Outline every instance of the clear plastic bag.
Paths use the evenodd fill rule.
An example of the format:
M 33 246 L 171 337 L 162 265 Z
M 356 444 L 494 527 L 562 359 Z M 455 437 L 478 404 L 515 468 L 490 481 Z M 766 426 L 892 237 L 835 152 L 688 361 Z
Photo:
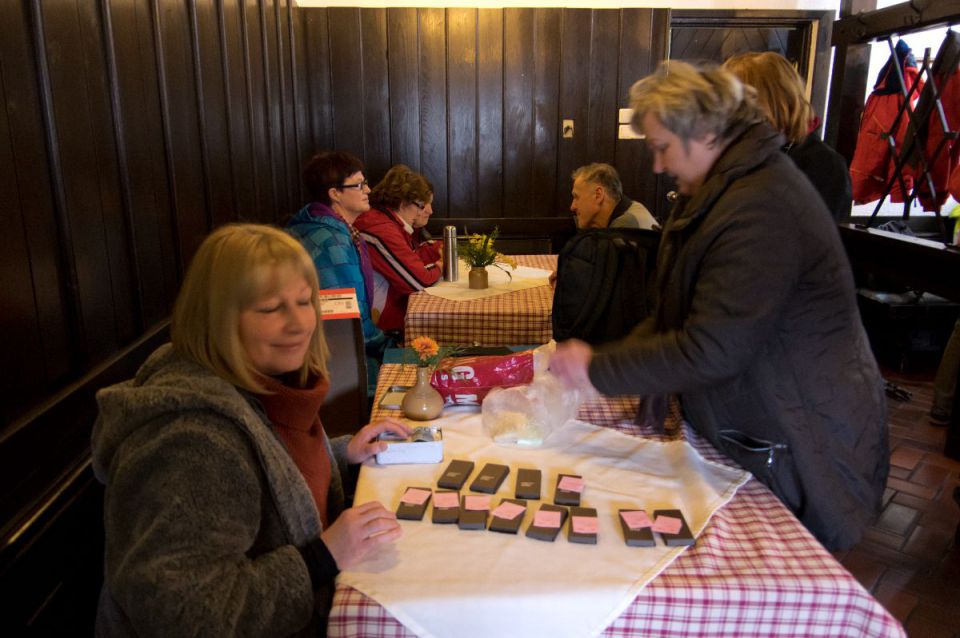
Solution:
M 583 398 L 580 391 L 566 389 L 558 379 L 547 371 L 537 375 L 531 384 L 509 388 L 498 388 L 490 391 L 482 405 L 482 421 L 484 432 L 500 445 L 519 447 L 537 447 L 543 444 L 553 430 L 575 416 Z

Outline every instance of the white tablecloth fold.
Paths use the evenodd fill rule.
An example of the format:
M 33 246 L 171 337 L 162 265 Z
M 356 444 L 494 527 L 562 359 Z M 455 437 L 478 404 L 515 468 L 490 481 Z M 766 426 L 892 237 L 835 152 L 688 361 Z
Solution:
M 437 421 L 444 433 L 444 462 L 438 465 L 366 465 L 362 468 L 355 503 L 379 500 L 388 508 L 395 509 L 406 486 L 436 487 L 437 479 L 451 458 L 471 459 L 476 465 L 471 481 L 486 461 L 507 464 L 511 472 L 491 501 L 494 508 L 504 497 L 513 498 L 517 467 L 540 468 L 543 473 L 542 502 L 551 503 L 558 473 L 581 474 L 586 484 L 581 505 L 598 509 L 599 535 L 598 545 L 576 545 L 566 539 L 566 526 L 553 544 L 527 538 L 524 534 L 539 504 L 531 500 L 518 536 L 486 531 L 460 531 L 456 526 L 432 524 L 429 511 L 422 522 L 401 521 L 405 532 L 393 547 L 339 575 L 342 581 L 376 600 L 410 630 L 423 637 L 520 636 L 594 636 L 616 619 L 644 586 L 676 558 L 685 548 L 666 548 L 659 538 L 656 548 L 626 547 L 616 512 L 619 508 L 681 509 L 695 535 L 700 533 L 716 510 L 725 504 L 751 475 L 704 459 L 687 442 L 655 442 L 571 420 L 554 432 L 541 449 L 517 449 L 497 446 L 483 433 L 479 414 L 447 416 Z
M 477 290 L 469 288 L 468 274 L 469 268 L 464 261 L 459 262 L 458 280 L 454 282 L 440 281 L 424 290 L 429 294 L 454 301 L 461 301 L 485 298 L 549 284 L 548 278 L 552 271 L 524 266 L 520 266 L 512 270 L 507 267 L 511 276 L 496 266 L 487 266 L 489 288 Z

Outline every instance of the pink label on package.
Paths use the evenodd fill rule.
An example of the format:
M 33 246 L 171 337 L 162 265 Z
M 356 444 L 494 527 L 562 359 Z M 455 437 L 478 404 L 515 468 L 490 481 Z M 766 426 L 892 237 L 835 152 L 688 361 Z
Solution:
M 660 533 L 671 534 L 676 534 L 682 529 L 682 521 L 678 518 L 667 516 L 658 516 L 655 520 L 652 527 L 653 531 Z
M 500 504 L 492 513 L 494 517 L 500 518 L 506 520 L 512 520 L 524 512 L 526 508 L 520 505 L 506 501 Z
M 464 506 L 466 510 L 484 511 L 489 510 L 489 496 L 473 495 L 466 495 L 464 502 Z
M 596 534 L 598 531 L 598 520 L 596 517 L 572 516 L 572 528 L 575 533 L 586 534 Z
M 406 504 L 420 505 L 426 502 L 431 495 L 431 491 L 429 490 L 418 488 L 408 488 L 400 501 Z
M 442 509 L 453 508 L 458 508 L 460 503 L 459 493 L 455 492 L 439 492 L 434 494 L 433 501 L 434 507 Z
M 651 527 L 653 524 L 646 511 L 642 510 L 636 510 L 634 511 L 623 511 L 620 514 L 629 529 L 634 530 Z
M 537 527 L 546 528 L 559 528 L 561 524 L 561 512 L 555 511 L 551 511 L 539 510 L 535 515 L 533 524 Z
M 582 493 L 584 488 L 584 482 L 581 477 L 563 476 L 558 484 L 558 489 L 571 492 Z

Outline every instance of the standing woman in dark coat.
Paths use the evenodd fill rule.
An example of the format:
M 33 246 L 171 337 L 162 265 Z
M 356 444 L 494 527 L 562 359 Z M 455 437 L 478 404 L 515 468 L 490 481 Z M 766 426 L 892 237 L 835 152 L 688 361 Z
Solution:
M 816 131 L 820 122 L 806 97 L 803 81 L 789 61 L 776 52 L 750 52 L 731 57 L 723 65 L 743 82 L 755 88 L 759 105 L 771 124 L 787 138 L 783 149 L 810 180 L 825 202 L 836 222 L 849 216 L 852 204 L 852 189 L 848 167 L 844 158 L 821 140 Z
M 658 257 L 656 311 L 625 338 L 595 350 L 577 339 L 560 343 L 550 367 L 570 387 L 594 387 L 605 394 L 680 395 L 685 418 L 706 439 L 765 483 L 831 551 L 852 546 L 879 510 L 889 464 L 884 386 L 860 321 L 849 264 L 830 214 L 812 185 L 782 151 L 783 137 L 767 123 L 751 90 L 726 70 L 671 61 L 631 88 L 632 126 L 644 135 L 653 155 L 655 172 L 667 172 L 677 180 L 680 195 L 664 226 Z

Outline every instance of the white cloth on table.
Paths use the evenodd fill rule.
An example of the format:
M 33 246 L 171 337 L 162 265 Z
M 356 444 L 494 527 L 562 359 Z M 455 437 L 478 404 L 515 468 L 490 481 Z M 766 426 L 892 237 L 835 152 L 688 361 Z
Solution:
M 485 289 L 470 289 L 468 280 L 469 266 L 464 262 L 460 260 L 458 270 L 458 280 L 454 282 L 442 281 L 424 289 L 427 293 L 450 300 L 459 301 L 479 299 L 549 284 L 549 278 L 551 271 L 519 265 L 514 269 L 504 266 L 510 274 L 495 266 L 487 266 L 489 287 Z
M 430 508 L 422 521 L 401 521 L 403 535 L 394 545 L 339 575 L 340 582 L 353 587 L 375 600 L 418 636 L 595 636 L 618 617 L 642 588 L 686 549 L 665 547 L 658 535 L 656 548 L 626 547 L 617 514 L 619 509 L 680 509 L 695 536 L 705 527 L 714 511 L 726 503 L 749 477 L 749 473 L 705 460 L 687 442 L 656 442 L 573 420 L 555 430 L 540 449 L 522 449 L 497 446 L 483 433 L 479 414 L 446 416 L 434 422 L 443 428 L 445 461 L 437 465 L 363 465 L 355 500 L 356 504 L 377 500 L 394 510 L 407 486 L 435 489 L 437 479 L 451 459 L 471 459 L 477 464 L 462 493 L 469 494 L 469 485 L 486 461 L 509 465 L 511 472 L 491 500 L 491 511 L 504 498 L 513 498 L 518 467 L 542 469 L 541 501 L 530 501 L 519 535 L 460 530 L 454 525 L 432 524 Z M 597 508 L 599 522 L 598 545 L 570 544 L 564 529 L 553 543 L 527 538 L 524 533 L 540 503 L 552 503 L 558 473 L 580 474 L 585 482 L 581 506 Z

